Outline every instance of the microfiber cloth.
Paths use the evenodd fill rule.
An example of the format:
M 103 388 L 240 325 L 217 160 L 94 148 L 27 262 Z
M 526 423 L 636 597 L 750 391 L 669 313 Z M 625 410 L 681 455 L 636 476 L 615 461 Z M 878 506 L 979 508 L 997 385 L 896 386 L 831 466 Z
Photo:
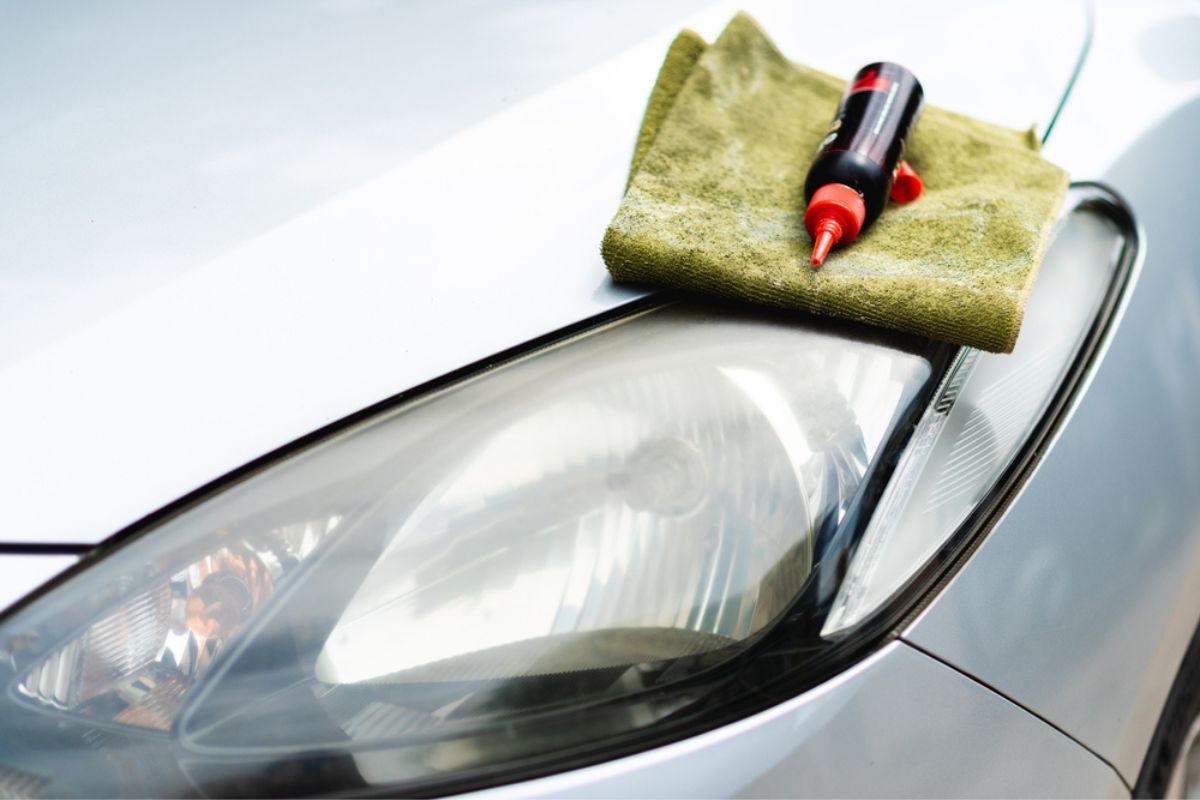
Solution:
M 850 246 L 836 249 L 818 272 L 809 265 L 812 242 L 803 225 L 805 177 L 840 100 L 846 82 L 787 60 L 750 17 L 739 13 L 711 46 L 695 33 L 684 30 L 670 47 L 649 101 L 637 143 L 625 196 L 603 239 L 602 254 L 613 279 L 676 288 L 847 318 L 996 352 L 1010 352 L 1015 344 L 1025 306 L 1068 183 L 1067 173 L 1042 158 L 1034 131 L 1016 132 L 926 104 L 904 155 L 926 183 L 922 197 L 907 205 L 890 204 L 873 226 Z

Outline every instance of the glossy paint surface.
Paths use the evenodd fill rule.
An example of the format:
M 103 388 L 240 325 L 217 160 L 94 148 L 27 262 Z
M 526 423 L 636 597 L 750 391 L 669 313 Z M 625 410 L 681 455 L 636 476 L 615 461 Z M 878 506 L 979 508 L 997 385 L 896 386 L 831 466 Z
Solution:
M 53 10 L 19 0 L 0 4 L 0 173 L 8 190 L 0 194 L 0 228 L 5 246 L 4 286 L 18 290 L 0 295 L 4 330 L 19 334 L 0 338 L 0 365 L 9 365 L 81 330 L 260 234 L 419 155 L 474 124 L 494 116 L 623 51 L 699 6 L 694 0 L 670 0 L 648 6 L 624 0 L 602 4 L 537 2 L 494 4 L 473 0 L 433 3 L 379 3 L 368 0 L 272 0 L 179 7 L 132 0 L 102 6 L 79 0 L 59 2 Z
M 742 4 L 727 2 L 686 13 L 632 4 L 566 13 L 557 3 L 471 6 L 324 2 L 301 6 L 239 6 L 238 26 L 127 2 L 104 7 L 7 4 L 0 57 L 0 180 L 5 186 L 0 248 L 10 255 L 0 299 L 0 483 L 7 488 L 2 541 L 92 543 L 258 456 L 370 404 L 626 302 L 638 292 L 610 284 L 599 256 L 598 240 L 617 206 L 646 95 L 671 37 L 685 24 L 712 38 Z M 838 29 L 843 11 L 834 4 L 745 3 L 788 55 L 834 73 L 851 75 L 863 62 L 883 58 L 903 62 L 919 75 L 931 101 L 1019 128 L 1050 118 L 1082 40 L 1079 9 L 1028 4 L 1041 23 L 1028 27 L 1025 14 L 934 1 L 923 14 L 879 2 L 860 21 L 854 46 L 813 31 Z M 969 61 L 991 69 L 987 92 L 961 66 Z
M 0 555 L 0 586 L 5 596 L 18 599 L 70 567 L 76 563 L 77 557 L 70 555 L 19 554 L 10 553 Z
M 1075 178 L 1097 177 L 1124 194 L 1145 230 L 1145 263 L 1122 323 L 1075 413 L 1021 495 L 970 562 L 905 637 L 972 674 L 1019 703 L 1036 711 L 1116 766 L 1131 784 L 1135 779 L 1182 655 L 1200 617 L 1200 418 L 1195 411 L 1200 382 L 1200 253 L 1194 221 L 1200 202 L 1200 165 L 1193 152 L 1200 135 L 1200 51 L 1193 46 L 1200 22 L 1194 6 L 1127 7 L 1109 3 L 1100 7 L 1096 41 L 1090 60 L 1047 148 L 1047 156 L 1072 169 Z M 1113 104 L 1113 85 L 1138 86 Z

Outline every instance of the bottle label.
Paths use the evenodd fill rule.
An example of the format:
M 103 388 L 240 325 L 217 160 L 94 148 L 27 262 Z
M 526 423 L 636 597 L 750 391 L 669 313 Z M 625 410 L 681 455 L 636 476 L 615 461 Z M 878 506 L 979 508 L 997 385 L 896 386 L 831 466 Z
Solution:
M 847 88 L 827 136 L 821 142 L 819 152 L 844 150 L 860 153 L 879 165 L 886 173 L 891 174 L 899 161 L 912 126 L 921 108 L 923 97 L 915 78 L 904 67 L 887 62 L 879 62 L 862 68 Z

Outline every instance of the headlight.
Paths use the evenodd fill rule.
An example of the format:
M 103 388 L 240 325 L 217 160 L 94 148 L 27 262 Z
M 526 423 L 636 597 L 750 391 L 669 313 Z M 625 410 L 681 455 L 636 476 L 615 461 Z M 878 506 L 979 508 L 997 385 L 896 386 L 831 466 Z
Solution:
M 413 792 L 467 787 L 585 762 L 696 732 L 801 690 L 880 642 L 876 621 L 902 613 L 931 556 L 964 539 L 960 524 L 1012 466 L 1102 331 L 1130 263 L 1105 251 L 1101 265 L 1088 258 L 1078 288 L 1038 289 L 1023 338 L 1054 336 L 1051 356 L 976 357 L 947 346 L 820 321 L 669 305 L 644 310 L 340 429 L 140 531 L 8 616 L 0 629 L 4 695 L 0 724 L 0 781 L 53 795 L 300 794 L 378 790 Z M 1043 285 L 1081 259 L 1079 243 L 1063 235 L 1047 264 Z M 1078 311 L 1045 334 L 1035 312 L 1043 298 Z M 1079 232 L 1085 243 L 1132 244 L 1125 233 L 1110 227 Z

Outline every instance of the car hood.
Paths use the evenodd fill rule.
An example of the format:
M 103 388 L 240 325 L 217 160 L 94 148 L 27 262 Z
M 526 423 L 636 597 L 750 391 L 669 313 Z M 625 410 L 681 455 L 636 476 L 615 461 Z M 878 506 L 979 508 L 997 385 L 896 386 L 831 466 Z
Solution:
M 1083 7 L 987 10 L 933 2 L 921 13 L 880 3 L 855 16 L 852 40 L 834 4 L 719 3 L 690 16 L 675 5 L 631 3 L 565 14 L 561 4 L 450 6 L 439 12 L 398 4 L 315 2 L 211 30 L 216 43 L 180 54 L 170 44 L 206 22 L 118 7 L 83 22 L 31 5 L 9 30 L 8 60 L 25 59 L 22 83 L 0 84 L 6 197 L 0 250 L 18 258 L 4 280 L 0 369 L 0 478 L 7 502 L 0 542 L 92 544 L 256 457 L 366 406 L 634 299 L 639 292 L 610 283 L 598 254 L 599 238 L 617 206 L 644 100 L 672 33 L 687 25 L 711 38 L 740 6 L 748 9 L 791 57 L 844 76 L 871 59 L 901 60 L 919 75 L 932 102 L 1014 127 L 1047 123 L 1062 96 L 1084 38 Z M 74 73 L 39 52 L 72 52 Z M 110 82 L 88 79 L 115 62 Z M 327 38 L 344 45 L 321 56 Z

